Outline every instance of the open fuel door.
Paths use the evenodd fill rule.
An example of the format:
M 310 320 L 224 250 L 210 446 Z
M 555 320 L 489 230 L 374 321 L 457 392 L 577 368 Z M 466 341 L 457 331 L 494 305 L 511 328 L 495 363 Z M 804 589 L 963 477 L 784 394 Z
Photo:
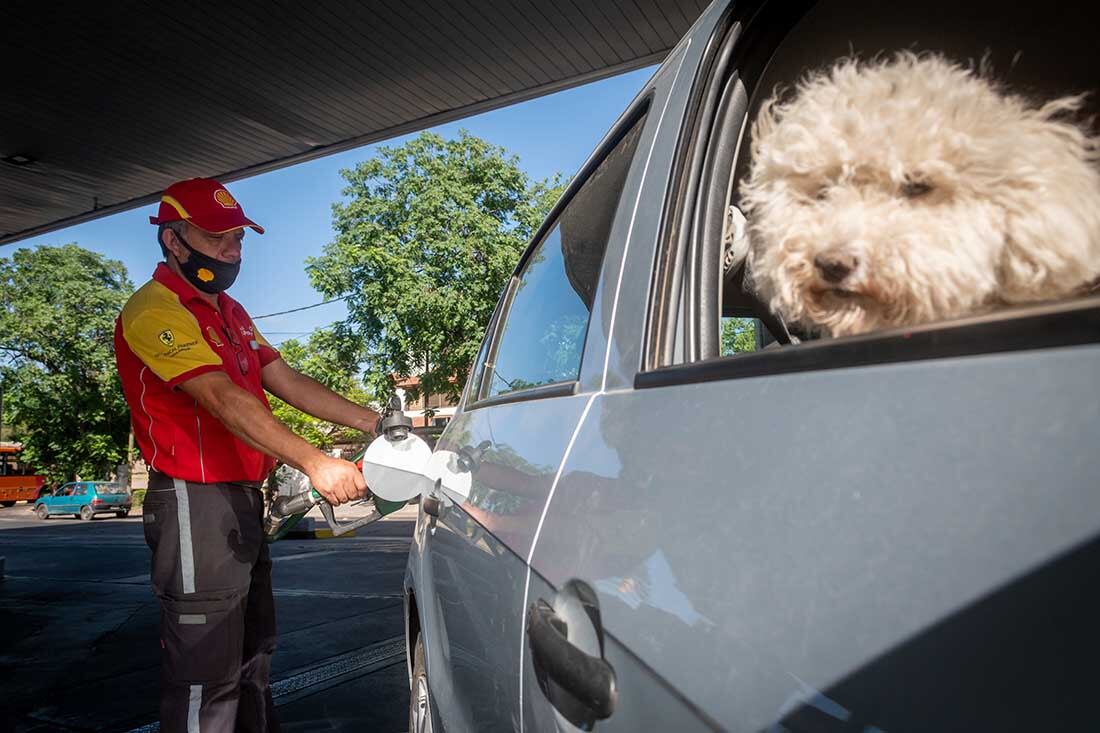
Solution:
M 367 447 L 363 457 L 363 474 L 369 489 L 374 496 L 386 501 L 403 503 L 438 489 L 447 490 L 461 500 L 469 495 L 471 482 L 470 471 L 475 455 L 463 456 L 447 450 L 433 451 L 426 441 L 412 431 L 412 421 L 402 412 L 399 399 L 394 395 L 380 422 L 379 436 Z

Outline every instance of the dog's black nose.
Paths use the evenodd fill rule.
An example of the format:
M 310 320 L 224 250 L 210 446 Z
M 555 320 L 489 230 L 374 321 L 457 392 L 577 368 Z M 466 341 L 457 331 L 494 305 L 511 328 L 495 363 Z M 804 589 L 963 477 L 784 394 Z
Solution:
M 844 280 L 858 265 L 858 260 L 854 255 L 838 254 L 817 255 L 814 260 L 814 264 L 824 280 L 834 283 L 838 283 Z

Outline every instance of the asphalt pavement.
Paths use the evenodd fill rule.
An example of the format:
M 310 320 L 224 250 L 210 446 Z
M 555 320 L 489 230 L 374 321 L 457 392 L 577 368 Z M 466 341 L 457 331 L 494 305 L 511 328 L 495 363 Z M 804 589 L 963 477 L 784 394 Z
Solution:
M 36 519 L 26 504 L 0 510 L 0 555 L 6 558 L 6 576 L 0 583 L 0 730 L 33 733 L 48 731 L 155 731 L 159 678 L 158 606 L 148 583 L 149 552 L 145 544 L 139 514 L 125 519 L 102 517 L 89 522 L 68 518 Z M 284 540 L 272 545 L 273 575 L 278 619 L 278 648 L 273 661 L 273 691 L 284 731 L 406 731 L 409 693 L 403 639 L 401 583 L 416 515 L 414 506 L 358 530 L 353 538 Z M 338 510 L 337 519 L 354 517 L 360 509 Z

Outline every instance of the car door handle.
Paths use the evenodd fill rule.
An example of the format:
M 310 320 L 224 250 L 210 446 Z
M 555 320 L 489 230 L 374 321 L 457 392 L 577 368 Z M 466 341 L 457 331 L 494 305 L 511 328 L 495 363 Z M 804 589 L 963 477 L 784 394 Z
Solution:
M 554 706 L 574 724 L 581 725 L 589 719 L 605 720 L 614 712 L 617 702 L 617 685 L 614 669 L 602 658 L 587 654 L 568 640 L 566 623 L 545 600 L 540 599 L 528 607 L 527 630 L 533 662 L 540 685 Z M 546 685 L 548 681 L 557 685 L 583 706 L 584 710 L 576 710 L 569 700 L 564 700 L 551 694 Z

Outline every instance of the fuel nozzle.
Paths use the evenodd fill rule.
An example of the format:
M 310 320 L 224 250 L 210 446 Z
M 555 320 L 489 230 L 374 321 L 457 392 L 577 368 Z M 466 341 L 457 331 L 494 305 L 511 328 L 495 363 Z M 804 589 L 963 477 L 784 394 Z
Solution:
M 269 515 L 265 523 L 265 537 L 267 542 L 274 542 L 282 537 L 292 528 L 315 506 L 319 506 L 324 520 L 328 524 L 333 536 L 338 537 L 379 519 L 389 512 L 377 507 L 377 501 L 370 512 L 366 515 L 347 522 L 340 522 L 336 519 L 333 507 L 311 486 L 308 490 L 296 494 L 276 497 L 270 506 Z
M 309 490 L 295 495 L 277 497 L 272 504 L 271 515 L 277 519 L 283 519 L 296 514 L 308 512 L 314 506 L 323 500 L 321 494 L 311 487 Z
M 271 543 L 282 537 L 304 517 L 314 506 L 318 506 L 333 535 L 340 536 L 393 512 L 405 505 L 405 501 L 392 501 L 381 498 L 373 491 L 364 499 L 356 503 L 371 502 L 372 510 L 369 514 L 349 522 L 337 522 L 332 506 L 310 485 L 307 476 L 284 465 L 273 475 L 268 487 L 276 493 L 271 503 L 264 523 L 266 540 Z M 403 412 L 400 396 L 392 394 L 376 426 L 376 432 L 382 442 L 399 448 L 410 445 L 405 441 L 411 436 L 412 420 Z

